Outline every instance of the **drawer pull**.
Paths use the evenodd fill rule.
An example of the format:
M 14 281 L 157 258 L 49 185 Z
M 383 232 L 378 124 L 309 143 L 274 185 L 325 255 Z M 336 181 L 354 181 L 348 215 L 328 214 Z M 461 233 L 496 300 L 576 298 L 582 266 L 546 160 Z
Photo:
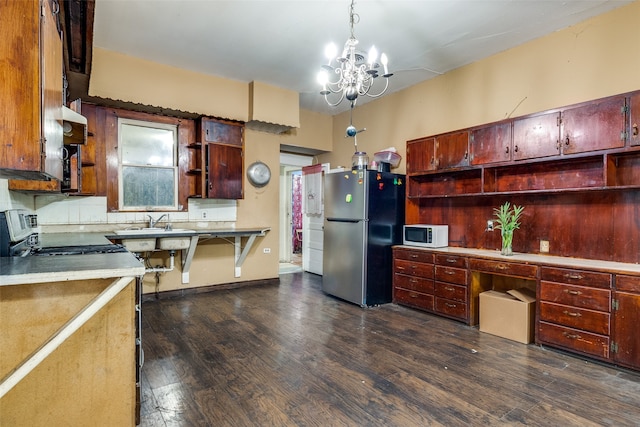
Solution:
M 501 270 L 505 270 L 509 269 L 509 266 L 507 265 L 501 264 L 497 264 L 496 267 L 496 269 Z
M 566 315 L 573 317 L 581 317 L 581 314 L 579 313 L 573 312 L 569 312 L 565 310 L 563 313 Z
M 414 254 L 409 255 L 412 257 L 410 258 L 417 259 L 418 257 L 418 255 Z
M 581 295 L 582 293 L 581 291 L 571 290 L 569 290 L 565 289 L 564 292 L 571 295 Z
M 448 287 L 448 286 L 444 288 L 445 290 L 450 292 L 455 291 L 455 289 L 451 287 Z
M 576 280 L 580 280 L 584 278 L 582 275 L 573 273 L 568 273 L 564 275 L 565 278 L 570 279 Z
M 451 263 L 456 263 L 457 261 L 457 259 L 452 258 L 448 258 L 447 257 L 446 262 Z
M 418 294 L 412 293 L 410 293 L 410 297 L 413 298 L 417 298 L 418 296 Z
M 457 306 L 456 304 L 446 303 L 445 304 L 446 306 L 450 308 L 456 308 Z
M 416 279 L 410 279 L 410 283 L 415 283 L 413 284 L 418 283 L 418 280 Z
M 571 334 L 567 332 L 563 332 L 563 336 L 570 339 L 581 339 L 581 336 L 577 334 Z
M 445 270 L 445 274 L 449 275 L 453 275 L 456 273 L 454 272 L 449 270 Z

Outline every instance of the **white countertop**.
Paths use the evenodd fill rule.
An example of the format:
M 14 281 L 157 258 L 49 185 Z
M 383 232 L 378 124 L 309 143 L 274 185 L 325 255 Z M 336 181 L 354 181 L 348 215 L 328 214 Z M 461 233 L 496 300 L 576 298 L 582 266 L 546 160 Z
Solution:
M 132 254 L 128 252 L 120 253 L 49 256 L 0 257 L 0 286 L 30 284 L 76 280 L 84 280 L 133 276 L 142 276 L 145 272 L 144 264 Z
M 499 250 L 474 249 L 457 247 L 426 248 L 404 245 L 398 246 L 399 247 L 410 249 L 416 249 L 434 252 L 448 253 L 458 255 L 463 255 L 500 261 L 530 264 L 555 266 L 559 267 L 598 270 L 610 272 L 631 273 L 629 274 L 640 275 L 640 264 L 623 263 L 619 262 L 557 256 L 536 254 L 519 253 L 515 252 L 512 256 L 501 255 Z

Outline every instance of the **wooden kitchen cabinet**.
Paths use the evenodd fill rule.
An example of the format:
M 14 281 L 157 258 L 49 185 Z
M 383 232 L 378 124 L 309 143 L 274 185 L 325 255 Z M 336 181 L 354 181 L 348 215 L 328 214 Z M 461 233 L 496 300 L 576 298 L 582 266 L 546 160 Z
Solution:
M 640 340 L 638 337 L 638 325 L 640 325 L 640 277 L 620 275 L 616 275 L 615 288 L 613 299 L 613 315 L 614 329 L 612 337 L 611 351 L 613 360 L 620 365 L 636 369 L 640 369 Z
M 63 179 L 62 153 L 63 135 L 61 116 L 63 79 L 62 44 L 58 19 L 59 4 L 57 0 L 26 0 L 4 2 L 2 6 L 3 23 L 0 27 L 0 55 L 3 59 L 0 63 L 1 78 L 0 83 L 0 178 L 11 178 L 45 180 L 49 178 Z
M 629 107 L 629 128 L 627 132 L 629 136 L 629 141 L 631 146 L 635 146 L 640 145 L 640 93 L 635 93 L 630 96 Z
M 540 114 L 513 120 L 513 160 L 520 160 L 560 155 L 559 144 L 559 130 L 560 116 L 558 112 L 552 112 Z
M 511 122 L 503 122 L 472 130 L 470 138 L 470 165 L 478 165 L 496 163 L 508 161 L 512 160 L 513 143 L 512 130 L 512 126 Z
M 540 270 L 538 340 L 541 344 L 547 344 L 605 360 L 609 359 L 611 324 L 611 292 L 612 274 L 606 273 L 545 267 Z
M 406 145 L 406 153 L 407 157 L 406 166 L 407 175 L 435 170 L 435 137 L 429 137 L 408 141 Z
M 468 323 L 468 298 L 467 285 L 468 279 L 467 262 L 467 258 L 454 255 L 436 254 L 435 259 L 435 283 L 434 287 L 435 301 L 434 311 L 438 314 Z
M 469 133 L 467 130 L 440 135 L 435 138 L 435 148 L 436 168 L 440 170 L 463 167 L 469 165 Z
M 425 251 L 415 250 L 400 248 L 393 248 L 393 302 L 428 311 L 433 312 L 434 308 L 434 261 L 433 254 Z
M 187 173 L 195 178 L 194 193 L 191 197 L 223 199 L 243 199 L 244 149 L 244 127 L 242 123 L 204 117 L 197 120 L 196 125 L 196 133 L 198 140 L 187 147 L 191 150 L 191 167 Z
M 624 96 L 619 96 L 602 100 L 577 107 L 563 110 L 561 114 L 561 133 L 560 142 L 562 154 L 572 154 L 606 149 L 621 148 L 625 146 L 625 123 L 626 101 Z

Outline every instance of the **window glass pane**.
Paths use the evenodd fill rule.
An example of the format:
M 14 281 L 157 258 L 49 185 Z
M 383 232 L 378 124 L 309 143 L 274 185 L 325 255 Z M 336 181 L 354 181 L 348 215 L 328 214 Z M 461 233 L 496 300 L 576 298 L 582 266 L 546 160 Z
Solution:
M 173 166 L 175 149 L 174 146 L 175 137 L 174 130 L 143 126 L 135 124 L 123 123 L 120 129 L 121 134 L 120 139 L 122 158 L 122 164 L 129 165 Z
M 122 197 L 124 208 L 139 207 L 174 207 L 175 197 L 174 168 L 168 168 L 136 167 L 127 166 L 123 166 L 122 171 L 123 187 L 123 193 Z

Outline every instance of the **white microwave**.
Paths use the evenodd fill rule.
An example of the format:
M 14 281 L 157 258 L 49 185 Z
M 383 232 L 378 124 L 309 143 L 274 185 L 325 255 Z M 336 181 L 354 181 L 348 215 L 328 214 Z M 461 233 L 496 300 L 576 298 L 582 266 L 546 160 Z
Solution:
M 448 246 L 448 225 L 436 225 L 416 224 L 414 225 L 405 225 L 403 231 L 403 244 L 412 246 L 427 247 L 431 248 L 444 247 Z

